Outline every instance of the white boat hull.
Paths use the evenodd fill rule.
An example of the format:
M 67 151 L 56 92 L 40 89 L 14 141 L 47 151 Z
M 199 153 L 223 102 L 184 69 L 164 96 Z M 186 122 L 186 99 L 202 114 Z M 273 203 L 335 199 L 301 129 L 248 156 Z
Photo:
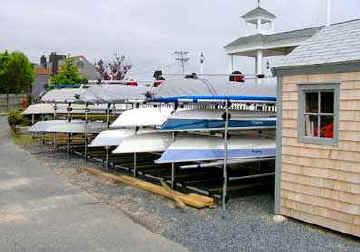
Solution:
M 189 162 L 195 161 L 218 160 L 223 160 L 225 155 L 224 148 L 224 140 L 218 137 L 204 136 L 190 136 L 186 137 L 181 137 L 173 142 L 169 147 L 155 163 L 166 163 Z M 237 137 L 231 137 L 228 143 L 228 159 L 246 159 L 259 158 L 274 157 L 276 154 L 275 141 L 268 139 Z

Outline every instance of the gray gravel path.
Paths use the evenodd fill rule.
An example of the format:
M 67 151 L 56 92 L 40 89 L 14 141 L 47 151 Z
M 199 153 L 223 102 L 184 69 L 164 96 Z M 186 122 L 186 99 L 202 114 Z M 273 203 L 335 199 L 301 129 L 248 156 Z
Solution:
M 68 157 L 66 153 L 49 151 L 48 147 L 38 146 L 32 146 L 30 152 L 40 161 L 45 164 L 64 180 L 87 192 L 96 198 L 99 204 L 109 205 L 122 211 L 134 221 L 141 224 L 150 230 L 183 245 L 192 251 L 206 252 L 219 251 L 360 251 L 360 239 L 344 235 L 314 226 L 292 220 L 288 220 L 282 223 L 276 223 L 272 220 L 273 200 L 271 193 L 256 192 L 252 195 L 248 194 L 229 201 L 226 213 L 222 212 L 221 208 L 197 210 L 188 207 L 184 212 L 174 206 L 173 202 L 158 196 L 120 184 L 115 185 L 96 177 L 77 173 L 75 169 L 85 165 L 95 168 L 101 168 L 101 165 L 89 162 L 86 164 L 83 159 L 75 156 Z
M 83 190 L 96 197 L 98 201 L 119 208 L 136 222 L 145 226 L 149 229 L 183 245 L 193 251 L 205 252 L 220 251 L 360 251 L 360 239 L 347 236 L 311 225 L 292 220 L 288 220 L 282 223 L 276 223 L 272 220 L 273 204 L 273 198 L 270 192 L 266 193 L 260 192 L 253 195 L 248 194 L 238 198 L 229 200 L 225 215 L 220 208 L 199 210 L 188 208 L 183 212 L 174 206 L 173 202 L 158 196 L 124 185 L 116 185 L 102 180 L 96 177 L 77 173 L 76 168 L 86 165 L 95 168 L 102 168 L 99 164 L 90 163 L 85 164 L 82 158 L 73 156 L 69 159 L 66 153 L 57 152 L 46 155 L 40 154 L 36 156 L 66 180 L 77 185 Z M 42 147 L 31 150 L 35 153 L 48 150 Z
M 117 209 L 106 205 L 90 195 L 59 178 L 56 174 L 33 156 L 12 144 L 4 118 L 0 118 L 0 252 L 15 251 L 32 251 L 36 252 L 45 251 L 182 251 L 189 251 L 178 244 L 151 232 L 133 221 Z

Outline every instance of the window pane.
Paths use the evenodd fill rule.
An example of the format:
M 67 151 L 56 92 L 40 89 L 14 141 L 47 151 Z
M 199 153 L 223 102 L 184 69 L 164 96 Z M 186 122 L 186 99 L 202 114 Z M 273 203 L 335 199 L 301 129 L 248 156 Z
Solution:
M 318 94 L 317 92 L 311 93 L 306 92 L 305 95 L 305 112 L 308 113 L 317 113 L 319 112 L 318 107 L 318 98 L 319 100 Z
M 321 92 L 321 112 L 324 113 L 334 113 L 334 92 Z
M 321 130 L 320 131 L 320 137 L 325 138 L 333 138 L 334 128 L 334 117 L 332 116 L 321 116 L 320 119 Z
M 305 132 L 305 136 L 318 137 L 319 134 L 318 133 L 319 128 L 318 127 L 318 116 L 312 115 L 304 115 L 304 121 L 305 125 L 304 126 Z

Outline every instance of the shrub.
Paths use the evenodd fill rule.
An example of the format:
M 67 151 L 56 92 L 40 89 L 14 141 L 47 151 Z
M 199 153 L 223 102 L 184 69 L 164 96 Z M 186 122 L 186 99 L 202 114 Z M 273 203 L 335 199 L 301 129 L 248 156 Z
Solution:
M 23 111 L 20 109 L 16 109 L 18 110 L 13 110 L 8 113 L 8 122 L 10 126 L 10 127 L 15 128 L 15 126 L 19 125 L 22 126 L 26 126 L 31 124 L 30 120 L 20 113 Z
M 20 124 L 22 121 L 24 117 L 21 113 L 21 110 L 17 110 L 19 109 L 15 110 L 9 111 L 8 116 L 8 122 L 11 127 L 13 127 Z

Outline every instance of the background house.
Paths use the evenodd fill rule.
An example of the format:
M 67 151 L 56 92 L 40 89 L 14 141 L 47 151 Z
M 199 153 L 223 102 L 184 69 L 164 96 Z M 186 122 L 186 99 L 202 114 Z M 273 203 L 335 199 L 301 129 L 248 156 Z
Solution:
M 279 102 L 278 113 L 275 210 L 277 214 L 288 216 L 335 230 L 353 235 L 360 236 L 360 39 L 360 20 L 354 20 L 325 27 L 287 56 L 282 64 L 272 70 L 278 79 L 278 96 Z
M 81 75 L 89 80 L 96 80 L 100 78 L 101 78 L 101 76 L 94 65 L 85 57 L 81 55 L 79 56 L 75 56 L 69 57 L 75 60 L 74 61 L 75 64 L 78 68 Z M 59 62 L 59 68 L 65 61 L 65 59 L 61 59 Z
M 35 79 L 33 83 L 32 84 L 32 93 L 31 91 L 32 96 L 37 97 L 43 92 L 45 91 L 45 88 L 48 83 L 50 76 L 51 72 L 50 69 L 44 68 L 40 65 L 35 65 Z
M 40 57 L 40 64 L 35 64 L 36 77 L 32 85 L 32 96 L 37 97 L 43 92 L 44 92 L 51 76 L 58 73 L 61 66 L 66 60 L 67 56 L 57 54 L 56 52 L 52 52 L 48 58 L 44 55 Z M 75 56 L 73 58 L 75 63 L 78 67 L 81 75 L 89 80 L 97 80 L 101 77 L 94 65 L 87 60 L 87 58 L 83 56 Z

